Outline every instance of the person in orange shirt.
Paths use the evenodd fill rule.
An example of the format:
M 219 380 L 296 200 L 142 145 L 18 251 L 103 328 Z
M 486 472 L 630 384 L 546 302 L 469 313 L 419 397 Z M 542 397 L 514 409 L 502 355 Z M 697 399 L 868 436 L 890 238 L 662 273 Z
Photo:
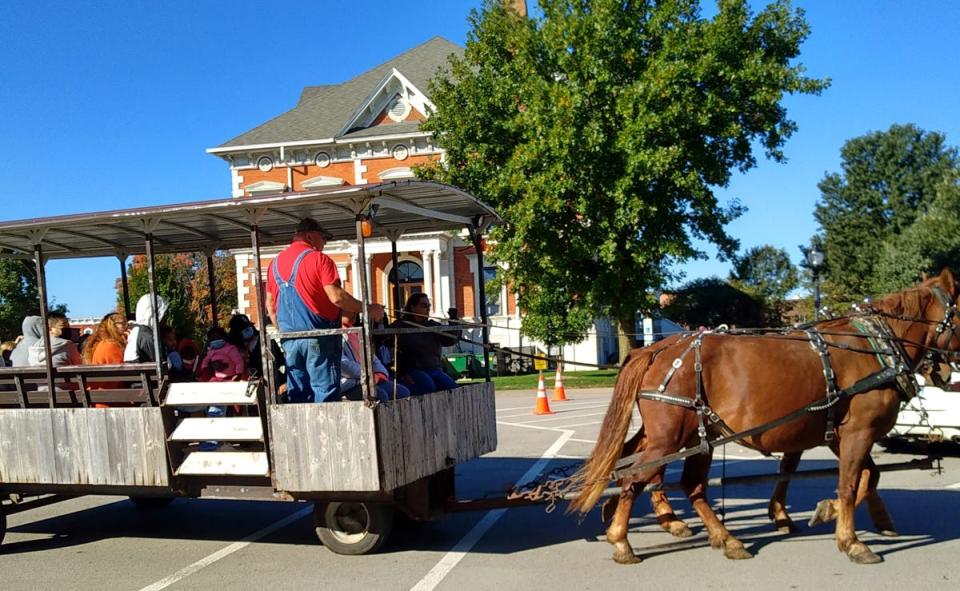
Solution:
M 105 315 L 85 345 L 83 352 L 83 363 L 93 365 L 122 364 L 127 332 L 127 323 L 121 313 L 113 312 Z M 118 382 L 100 382 L 91 384 L 91 389 L 117 389 L 123 386 Z M 94 406 L 100 408 L 109 406 L 104 404 L 95 404 Z

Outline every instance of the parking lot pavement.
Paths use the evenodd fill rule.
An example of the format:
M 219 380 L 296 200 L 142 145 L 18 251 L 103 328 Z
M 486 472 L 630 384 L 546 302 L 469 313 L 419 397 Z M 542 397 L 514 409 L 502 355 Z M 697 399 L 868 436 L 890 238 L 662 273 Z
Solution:
M 960 459 L 946 457 L 942 472 L 912 471 L 883 474 L 880 489 L 901 535 L 888 539 L 875 534 L 864 509 L 857 513 L 858 533 L 886 562 L 875 566 L 855 566 L 836 550 L 831 526 L 806 527 L 805 522 L 818 499 L 834 496 L 835 478 L 793 482 L 788 501 L 802 531 L 791 535 L 776 534 L 765 515 L 771 484 L 711 488 L 713 503 L 731 529 L 757 556 L 751 561 L 729 561 L 710 548 L 702 527 L 681 495 L 670 494 L 679 515 L 690 523 L 695 536 L 677 540 L 660 530 L 645 499 L 635 503 L 629 539 L 644 562 L 627 567 L 614 564 L 596 510 L 581 520 L 558 509 L 549 515 L 540 506 L 447 515 L 433 524 L 399 526 L 382 554 L 360 557 L 338 556 L 324 549 L 316 539 L 304 504 L 243 501 L 178 500 L 164 509 L 143 512 L 119 497 L 85 497 L 11 516 L 0 559 L 0 587 L 5 591 L 48 589 L 210 590 L 277 589 L 454 589 L 464 591 L 494 587 L 536 589 L 680 588 L 750 589 L 868 587 L 875 589 L 942 589 L 956 586 L 955 564 L 960 548 Z M 568 402 L 551 403 L 555 414 L 533 415 L 533 392 L 501 392 L 497 394 L 498 451 L 457 468 L 458 496 L 472 499 L 503 496 L 505 490 L 544 471 L 575 465 L 592 450 L 611 390 L 568 390 Z M 714 475 L 772 474 L 778 461 L 740 447 L 730 446 L 715 453 Z M 820 449 L 806 454 L 801 470 L 836 466 L 830 453 Z M 879 465 L 914 458 L 916 450 L 886 451 L 878 447 L 874 455 Z M 678 479 L 680 465 L 669 465 L 666 480 Z

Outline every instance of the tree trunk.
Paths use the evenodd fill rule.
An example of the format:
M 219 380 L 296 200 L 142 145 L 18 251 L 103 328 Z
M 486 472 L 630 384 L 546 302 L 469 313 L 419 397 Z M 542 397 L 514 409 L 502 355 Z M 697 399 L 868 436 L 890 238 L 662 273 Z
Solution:
M 631 349 L 635 347 L 636 335 L 636 319 L 635 315 L 626 315 L 618 318 L 618 339 L 619 359 L 621 366 Z

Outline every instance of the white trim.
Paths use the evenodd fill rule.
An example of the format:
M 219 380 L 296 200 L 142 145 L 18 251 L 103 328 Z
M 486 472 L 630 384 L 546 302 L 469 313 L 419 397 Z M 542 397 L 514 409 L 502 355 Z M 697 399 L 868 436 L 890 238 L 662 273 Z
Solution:
M 429 111 L 436 111 L 436 107 L 421 90 L 414 85 L 402 74 L 396 68 L 392 68 L 374 88 L 372 92 L 363 100 L 336 136 L 343 136 L 351 129 L 358 127 L 364 128 L 369 127 L 373 120 L 381 113 L 397 94 L 407 101 L 411 107 L 416 109 L 425 117 L 429 116 Z M 398 81 L 401 88 L 399 90 L 389 88 L 394 80 Z
M 236 168 L 231 167 L 231 197 L 242 197 L 244 193 L 242 186 L 244 178 Z
M 279 142 L 256 144 L 216 148 L 207 148 L 206 152 L 214 155 L 232 152 L 277 148 L 282 147 L 291 147 L 315 145 L 328 144 L 334 143 L 334 138 L 325 138 L 327 139 L 305 140 L 286 142 Z
M 234 254 L 237 282 L 237 307 L 241 310 L 248 311 L 252 304 L 249 298 L 250 292 L 249 288 L 245 285 L 243 279 L 249 276 L 245 271 L 245 267 L 249 264 L 253 257 L 248 254 Z
M 367 167 L 362 164 L 363 160 L 359 158 L 354 159 L 355 184 L 366 184 L 367 181 L 363 174 L 367 172 Z
M 415 175 L 410 167 L 393 167 L 383 171 L 378 175 L 381 181 L 408 179 L 416 178 Z
M 265 181 L 259 181 L 243 188 L 244 192 L 249 194 L 282 192 L 286 189 L 286 185 L 280 182 L 263 180 Z
M 306 189 L 312 189 L 321 187 L 342 185 L 346 183 L 344 179 L 335 177 L 319 175 L 305 180 L 300 185 Z

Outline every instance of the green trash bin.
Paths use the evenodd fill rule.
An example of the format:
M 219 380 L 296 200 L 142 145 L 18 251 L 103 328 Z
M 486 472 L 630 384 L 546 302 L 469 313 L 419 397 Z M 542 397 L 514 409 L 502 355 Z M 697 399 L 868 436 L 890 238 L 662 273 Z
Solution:
M 457 353 L 455 354 L 450 354 L 446 355 L 446 359 L 461 377 L 467 376 L 470 374 L 469 365 L 469 359 L 473 355 L 466 353 Z

